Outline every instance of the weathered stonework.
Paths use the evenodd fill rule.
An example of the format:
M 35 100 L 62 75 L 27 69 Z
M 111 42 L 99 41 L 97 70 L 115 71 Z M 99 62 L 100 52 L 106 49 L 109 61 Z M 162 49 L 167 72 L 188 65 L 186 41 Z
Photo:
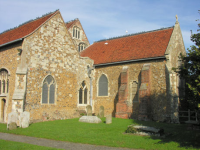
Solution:
M 20 59 L 21 59 L 18 53 L 17 49 L 20 49 L 22 44 L 21 42 L 16 42 L 18 43 L 14 43 L 8 46 L 2 47 L 0 47 L 0 53 L 1 51 L 0 58 L 0 71 L 1 69 L 5 69 L 8 71 L 9 77 L 9 88 L 8 90 L 9 92 L 5 94 L 0 94 L 0 104 L 1 112 L 0 110 L 1 116 L 0 121 L 8 122 L 7 121 L 7 117 L 10 112 L 12 112 L 12 99 L 14 92 L 15 87 L 16 73 L 17 67 L 20 63 Z
M 92 61 L 88 59 L 82 59 L 75 48 L 71 38 L 66 29 L 65 24 L 60 15 L 61 14 L 57 14 L 47 22 L 39 29 L 32 35 L 25 40 L 23 47 L 27 54 L 26 59 L 26 64 L 28 65 L 27 90 L 25 106 L 25 110 L 30 112 L 31 120 L 41 120 L 63 119 L 77 117 L 78 93 L 79 86 L 84 79 L 89 86 L 89 80 L 87 72 L 87 65 L 92 66 Z M 53 76 L 56 82 L 56 99 L 55 104 L 42 104 L 41 102 L 42 84 L 45 77 L 49 74 Z
M 60 119 L 79 117 L 78 91 L 82 82 L 85 81 L 88 87 L 88 97 L 89 99 L 90 87 L 90 80 L 88 76 L 88 66 L 93 66 L 93 60 L 86 58 L 81 58 L 77 50 L 61 16 L 60 13 L 56 13 L 51 19 L 46 22 L 34 32 L 23 40 L 23 43 L 19 43 L 12 46 L 1 48 L 1 64 L 0 68 L 5 68 L 10 71 L 10 78 L 9 95 L 5 95 L 7 114 L 12 111 L 12 109 L 20 113 L 24 111 L 30 112 L 30 119 L 32 122 L 36 121 Z M 41 100 L 42 98 L 42 85 L 44 80 L 47 75 L 51 75 L 55 79 L 56 85 L 56 89 L 55 104 L 42 104 Z M 85 109 L 86 105 L 82 105 L 80 109 Z M 20 56 L 17 49 L 22 49 Z M 9 64 L 8 61 L 12 61 Z M 88 105 L 90 102 L 88 99 Z
M 19 114 L 25 111 L 30 112 L 30 121 L 32 122 L 79 117 L 81 112 L 85 112 L 87 104 L 92 106 L 92 113 L 99 114 L 100 106 L 104 106 L 104 116 L 110 115 L 122 118 L 130 118 L 146 120 L 150 119 L 153 120 L 178 122 L 179 88 L 180 80 L 177 74 L 171 70 L 174 67 L 178 67 L 178 57 L 180 53 L 185 54 L 185 50 L 182 38 L 180 27 L 177 21 L 175 27 L 169 29 L 172 33 L 165 52 L 165 56 L 131 61 L 125 60 L 122 62 L 111 62 L 107 64 L 94 65 L 94 60 L 87 57 L 81 57 L 78 51 L 80 43 L 84 43 L 86 47 L 90 45 L 79 20 L 74 20 L 72 26 L 67 26 L 58 10 L 52 16 L 37 27 L 33 32 L 18 40 L 18 42 L 12 42 L 6 45 L 0 45 L 0 72 L 2 68 L 8 71 L 9 86 L 8 93 L 0 93 L 0 121 L 7 121 L 8 113 L 15 111 Z M 42 103 L 43 84 L 49 75 L 53 78 L 55 89 L 55 98 L 53 103 Z M 108 94 L 105 96 L 99 96 L 98 92 L 99 80 L 103 73 L 108 81 Z M 80 37 L 73 37 L 73 27 L 77 27 L 80 32 Z M 79 100 L 81 96 L 88 101 L 80 102 Z M 80 91 L 84 91 L 81 95 Z
M 98 109 L 101 105 L 104 106 L 105 116 L 109 114 L 111 114 L 115 117 L 116 109 L 116 105 L 118 102 L 119 92 L 118 94 L 119 88 L 121 69 L 122 71 L 123 67 L 127 67 L 129 72 L 128 74 L 129 74 L 128 78 L 129 84 L 128 86 L 131 88 L 130 84 L 134 81 L 136 81 L 139 85 L 137 86 L 139 86 L 138 90 L 141 89 L 141 90 L 146 88 L 146 86 L 151 86 L 149 87 L 150 91 L 149 94 L 152 107 L 150 111 L 152 113 L 148 113 L 148 114 L 150 118 L 148 119 L 163 120 L 167 116 L 169 115 L 167 111 L 166 104 L 170 105 L 170 102 L 168 101 L 166 93 L 167 89 L 168 81 L 165 81 L 169 74 L 166 74 L 166 61 L 162 59 L 161 60 L 141 62 L 130 63 L 110 66 L 98 67 L 95 68 L 95 80 L 94 93 L 97 93 L 98 83 L 98 77 L 102 74 L 106 74 L 108 78 L 108 83 L 109 87 L 108 92 L 109 92 L 108 96 L 103 97 L 99 96 L 96 94 L 92 95 L 94 96 L 95 110 L 95 114 L 99 114 Z M 141 98 L 142 95 L 140 95 L 139 99 L 134 101 L 132 96 L 131 89 L 129 89 L 128 97 L 126 103 L 127 108 L 127 112 L 130 112 L 128 116 L 128 117 L 138 119 L 139 115 L 139 106 Z M 150 73 L 151 75 L 149 79 L 151 83 L 152 84 L 148 84 L 147 81 L 143 81 L 145 84 L 141 86 L 141 73 L 143 66 L 149 64 L 151 67 Z M 158 109 L 156 104 L 158 99 L 164 104 Z M 144 75 L 143 80 L 146 80 L 147 76 L 145 77 Z
M 69 34 L 70 34 L 77 49 L 78 51 L 79 44 L 83 43 L 85 44 L 85 48 L 88 48 L 86 47 L 90 46 L 90 44 L 85 33 L 83 28 L 79 20 L 80 19 L 76 19 L 72 21 L 70 21 L 74 23 L 68 28 Z M 73 29 L 74 27 L 78 28 L 80 32 L 80 38 L 73 37 Z

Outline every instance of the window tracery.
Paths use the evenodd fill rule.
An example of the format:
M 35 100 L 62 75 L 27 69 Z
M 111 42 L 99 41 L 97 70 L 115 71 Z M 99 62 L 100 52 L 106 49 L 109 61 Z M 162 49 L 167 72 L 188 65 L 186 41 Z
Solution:
M 55 102 L 55 84 L 56 86 L 54 78 L 50 75 L 48 75 L 45 79 L 43 83 L 42 90 L 42 104 L 54 104 Z
M 5 69 L 1 69 L 0 72 L 0 94 L 5 94 L 9 92 L 9 78 L 8 71 Z
M 83 81 L 79 90 L 79 104 L 87 104 L 88 102 L 88 97 L 87 99 L 88 95 L 88 91 L 85 81 Z

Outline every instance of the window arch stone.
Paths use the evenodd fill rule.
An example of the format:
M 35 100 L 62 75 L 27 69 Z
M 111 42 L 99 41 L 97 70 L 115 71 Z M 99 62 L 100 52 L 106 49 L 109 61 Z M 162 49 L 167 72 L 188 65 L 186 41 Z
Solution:
M 42 87 L 42 104 L 54 104 L 55 102 L 56 85 L 54 78 L 50 75 L 49 75 L 44 79 Z

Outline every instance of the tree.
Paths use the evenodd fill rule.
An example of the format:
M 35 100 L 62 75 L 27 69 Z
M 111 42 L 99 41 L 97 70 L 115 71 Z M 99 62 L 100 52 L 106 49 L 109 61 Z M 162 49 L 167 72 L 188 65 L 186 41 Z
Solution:
M 189 105 L 197 106 L 200 102 L 200 32 L 199 34 L 200 28 L 200 22 L 198 25 L 197 33 L 191 35 L 191 41 L 194 42 L 195 45 L 190 46 L 190 50 L 189 48 L 187 49 L 188 51 L 186 55 L 186 56 L 181 55 L 182 65 L 178 68 L 174 69 L 180 76 L 181 78 L 185 79 L 186 86 L 185 93 L 185 99 L 191 104 Z M 198 12 L 200 13 L 200 9 Z M 198 19 L 197 21 L 199 21 Z

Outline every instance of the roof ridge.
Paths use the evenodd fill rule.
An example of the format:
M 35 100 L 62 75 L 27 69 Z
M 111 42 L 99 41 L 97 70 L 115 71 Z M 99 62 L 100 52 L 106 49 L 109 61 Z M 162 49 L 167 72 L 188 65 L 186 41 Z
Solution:
M 124 35 L 120 36 L 112 37 L 107 39 L 103 39 L 98 41 L 96 41 L 93 43 L 100 42 L 110 40 L 121 38 L 132 36 L 141 34 L 153 32 L 158 31 L 169 29 L 175 27 L 173 26 L 170 27 L 162 28 L 154 30 L 147 31 L 143 31 L 131 34 Z
M 66 25 L 68 23 L 70 23 L 76 20 L 80 20 L 77 18 L 74 19 L 66 22 L 65 21 Z
M 17 26 L 6 30 L 0 33 L 0 35 L 7 32 L 15 29 L 29 23 L 37 20 L 47 16 L 54 13 L 59 10 L 58 8 L 56 11 L 47 13 L 45 14 L 40 17 L 36 17 L 35 19 L 31 19 L 25 22 L 20 24 L 20 25 Z

